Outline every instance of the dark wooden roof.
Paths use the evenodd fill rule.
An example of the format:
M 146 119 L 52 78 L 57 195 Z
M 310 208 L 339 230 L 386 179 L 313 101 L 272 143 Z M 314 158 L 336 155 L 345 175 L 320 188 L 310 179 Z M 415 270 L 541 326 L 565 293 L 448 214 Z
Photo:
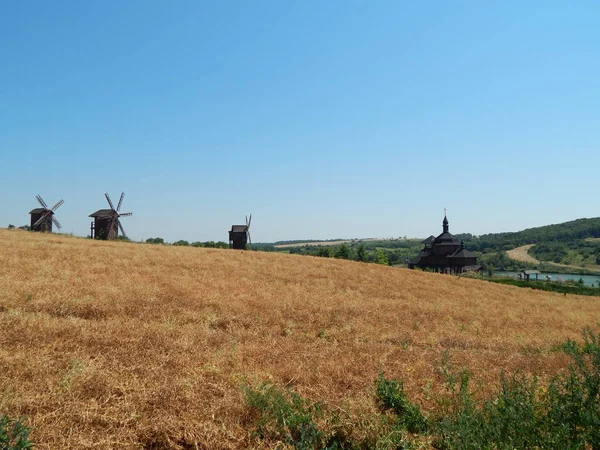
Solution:
M 247 226 L 245 225 L 232 225 L 231 232 L 239 232 L 239 233 L 248 231 L 247 230 Z
M 28 214 L 38 214 L 42 213 L 48 209 L 42 208 L 36 208 L 29 212 L 31 213 Z
M 476 255 L 472 252 L 464 248 L 461 248 L 455 252 L 451 255 L 449 255 L 449 257 L 456 258 L 476 258 Z
M 527 275 L 537 274 L 541 274 L 542 273 L 538 270 L 524 270 L 521 272 Z
M 429 244 L 433 242 L 434 242 L 435 238 L 436 237 L 432 235 L 430 236 L 421 242 L 421 244 Z
M 108 216 L 113 214 L 113 210 L 111 209 L 101 209 L 89 215 L 89 217 L 103 217 Z
M 437 237 L 436 237 L 434 241 L 434 245 L 439 244 L 445 244 L 460 245 L 460 241 L 450 233 L 448 232 L 444 232 Z

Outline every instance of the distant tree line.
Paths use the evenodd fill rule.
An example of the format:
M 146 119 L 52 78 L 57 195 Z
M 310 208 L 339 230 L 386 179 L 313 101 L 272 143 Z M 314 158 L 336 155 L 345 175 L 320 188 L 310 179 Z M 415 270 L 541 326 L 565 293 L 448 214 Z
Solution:
M 157 244 L 179 246 L 189 246 L 193 247 L 214 248 L 221 248 L 225 249 L 229 248 L 229 244 L 225 242 L 220 241 L 216 242 L 214 241 L 210 241 L 202 242 L 198 241 L 190 243 L 189 241 L 184 240 L 180 240 L 176 241 L 171 244 L 166 243 L 163 238 L 158 237 L 154 238 L 148 238 L 145 242 L 149 244 Z
M 486 271 L 490 268 L 505 271 L 516 271 L 531 268 L 543 268 L 533 264 L 513 260 L 508 257 L 505 252 L 523 245 L 534 244 L 529 253 L 538 260 L 543 261 L 573 265 L 600 264 L 600 242 L 585 239 L 600 237 L 600 218 L 592 218 L 590 219 L 580 219 L 560 224 L 532 228 L 517 232 L 488 234 L 477 236 L 468 233 L 454 235 L 458 238 L 463 240 L 467 248 L 480 256 L 480 262 Z
M 342 259 L 387 265 L 405 265 L 407 259 L 414 258 L 420 250 L 419 246 L 414 244 L 407 246 L 401 246 L 401 248 L 385 247 L 385 245 L 389 245 L 391 241 L 369 241 L 368 243 L 358 242 L 344 243 L 337 245 L 326 246 L 322 245 L 308 245 L 297 247 L 282 249 L 275 248 L 271 249 L 267 249 L 263 247 L 259 250 L 268 251 L 274 251 L 283 252 L 291 254 L 305 255 L 318 257 Z
M 543 226 L 524 230 L 517 232 L 500 233 L 486 234 L 478 236 L 474 236 L 468 233 L 455 235 L 458 239 L 463 239 L 467 248 L 473 251 L 478 251 L 485 253 L 496 251 L 509 250 L 523 245 L 547 242 L 563 242 L 563 243 L 590 238 L 596 238 L 600 237 L 600 218 L 585 218 L 559 224 Z
M 25 231 L 30 231 L 31 229 L 32 228 L 28 225 L 21 225 L 23 226 L 19 226 L 18 229 L 27 230 Z M 9 224 L 7 228 L 10 229 L 14 229 L 16 228 L 14 224 Z

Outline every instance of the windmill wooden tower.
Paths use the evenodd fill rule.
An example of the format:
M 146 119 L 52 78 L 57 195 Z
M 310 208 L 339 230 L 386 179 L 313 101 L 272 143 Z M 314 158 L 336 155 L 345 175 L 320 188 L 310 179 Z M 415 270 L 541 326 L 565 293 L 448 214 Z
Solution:
M 119 230 L 125 238 L 126 234 L 120 221 L 120 217 L 130 216 L 134 213 L 119 213 L 124 197 L 123 191 L 116 209 L 114 206 L 107 192 L 105 195 L 106 199 L 111 209 L 101 209 L 89 215 L 95 220 L 91 223 L 91 232 L 90 234 L 93 239 L 112 240 L 119 238 Z
M 249 233 L 252 216 L 250 213 L 249 219 L 246 215 L 246 225 L 232 225 L 231 229 L 229 232 L 229 244 L 230 248 L 237 249 L 246 249 L 246 246 L 249 242 L 251 245 L 250 232 Z
M 59 231 L 62 227 L 54 215 L 56 210 L 64 203 L 64 200 L 60 200 L 50 209 L 40 195 L 36 195 L 35 197 L 42 207 L 33 209 L 29 214 L 31 215 L 31 224 L 30 226 L 32 231 L 41 232 L 52 232 L 52 227 L 53 223 Z

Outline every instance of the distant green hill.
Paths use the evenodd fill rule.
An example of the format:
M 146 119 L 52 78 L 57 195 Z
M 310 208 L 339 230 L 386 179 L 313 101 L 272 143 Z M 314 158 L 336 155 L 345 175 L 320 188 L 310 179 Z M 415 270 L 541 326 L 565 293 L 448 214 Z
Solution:
M 554 242 L 560 242 L 564 243 L 576 240 L 583 240 L 587 238 L 600 238 L 600 218 L 583 218 L 563 223 L 550 225 L 527 229 L 516 232 L 496 233 L 486 234 L 479 236 L 473 236 L 469 234 L 458 235 L 458 237 L 463 239 L 470 250 L 484 252 L 509 250 L 523 245 Z
M 476 236 L 469 234 L 457 234 L 456 237 L 463 240 L 467 248 L 477 254 L 484 269 L 505 270 L 517 270 L 536 267 L 541 270 L 568 273 L 586 273 L 590 270 L 598 269 L 600 262 L 600 218 L 584 218 L 567 222 L 528 229 L 516 232 L 493 233 Z M 392 265 L 403 266 L 407 260 L 415 257 L 423 247 L 419 239 L 375 240 L 353 240 L 343 244 L 338 244 L 342 239 L 325 241 L 316 241 L 294 240 L 269 243 L 251 244 L 254 250 L 283 252 L 306 255 L 330 257 L 343 257 L 347 259 L 358 259 L 370 262 L 385 261 Z M 567 265 L 572 267 L 543 264 L 536 265 L 512 259 L 507 256 L 506 251 L 528 244 L 535 244 L 528 252 L 539 261 Z M 298 244 L 289 248 L 277 248 L 283 244 Z M 330 246 L 326 247 L 317 244 L 329 242 Z M 365 253 L 359 258 L 359 247 Z
M 539 269 L 567 272 L 572 272 L 576 269 L 597 270 L 600 263 L 600 231 L 600 218 L 584 218 L 567 222 L 528 229 L 516 232 L 486 234 L 479 236 L 473 236 L 469 234 L 457 235 L 463 239 L 467 248 L 473 251 L 481 252 L 481 261 L 485 267 L 493 267 L 497 270 L 516 270 L 534 265 L 512 260 L 504 252 L 524 245 L 535 244 L 529 249 L 529 254 L 541 262 L 573 266 L 569 267 L 554 266 L 550 264 L 541 264 Z

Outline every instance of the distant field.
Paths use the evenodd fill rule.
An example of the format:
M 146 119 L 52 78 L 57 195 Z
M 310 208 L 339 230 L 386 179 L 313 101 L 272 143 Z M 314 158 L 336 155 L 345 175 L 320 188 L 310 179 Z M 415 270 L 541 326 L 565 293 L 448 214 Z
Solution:
M 408 396 L 428 411 L 436 406 L 428 393 L 438 390 L 442 379 L 436 368 L 446 351 L 455 365 L 467 367 L 487 391 L 502 371 L 520 371 L 546 378 L 564 367 L 565 357 L 553 347 L 570 337 L 580 338 L 583 326 L 596 326 L 600 313 L 600 301 L 590 298 L 536 291 L 482 281 L 341 260 L 270 253 L 97 241 L 0 228 L 0 411 L 13 417 L 26 416 L 37 449 L 241 449 L 266 447 L 252 436 L 240 386 L 267 381 L 293 389 L 309 399 L 322 401 L 344 412 L 347 421 L 357 427 L 368 427 L 376 410 L 372 385 L 381 369 L 389 377 L 403 379 Z
M 279 244 L 274 246 L 277 248 L 291 248 L 302 247 L 307 245 L 316 246 L 331 246 L 340 245 L 344 243 L 349 243 L 353 240 L 338 240 L 336 241 L 312 241 L 303 242 L 288 244 Z
M 340 245 L 344 243 L 359 242 L 366 242 L 389 241 L 394 239 L 372 238 L 363 238 L 365 239 L 348 240 L 326 241 L 310 241 L 288 244 L 279 244 L 274 246 L 277 248 L 291 248 L 307 246 L 333 246 Z
M 528 254 L 528 250 L 535 244 L 530 244 L 515 248 L 506 252 L 508 257 L 515 260 L 525 262 L 536 264 L 541 263 L 539 261 Z

